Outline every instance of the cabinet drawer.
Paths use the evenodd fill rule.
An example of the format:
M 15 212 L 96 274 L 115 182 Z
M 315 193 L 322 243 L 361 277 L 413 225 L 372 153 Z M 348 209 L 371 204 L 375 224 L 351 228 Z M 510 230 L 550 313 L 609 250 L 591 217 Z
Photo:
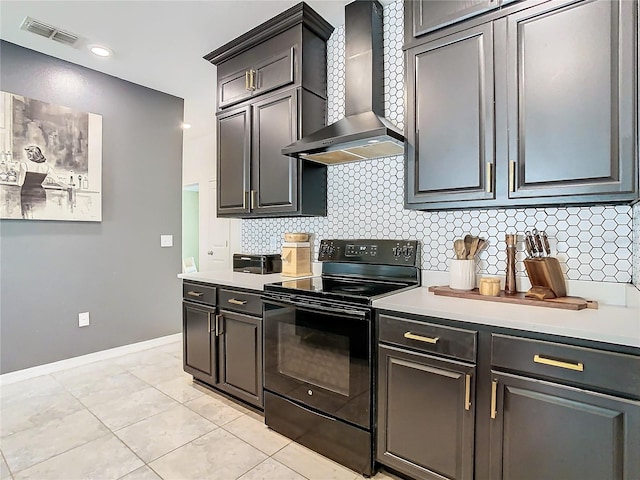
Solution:
M 236 311 L 258 316 L 262 316 L 262 302 L 259 294 L 252 294 L 239 291 L 220 289 L 219 294 L 219 305 L 220 309 L 225 310 Z
M 452 327 L 448 327 L 417 320 L 403 319 L 380 314 L 379 319 L 379 331 L 380 341 L 408 347 L 421 351 L 462 359 L 472 362 L 476 361 L 476 332 Z
M 216 305 L 216 287 L 213 286 L 183 281 L 183 298 L 190 301 L 211 305 Z
M 556 343 L 521 338 L 497 334 L 492 334 L 492 366 L 505 370 L 522 372 L 536 376 L 560 380 L 566 383 L 583 385 L 631 395 L 636 398 L 640 398 L 640 356 L 636 356 Z

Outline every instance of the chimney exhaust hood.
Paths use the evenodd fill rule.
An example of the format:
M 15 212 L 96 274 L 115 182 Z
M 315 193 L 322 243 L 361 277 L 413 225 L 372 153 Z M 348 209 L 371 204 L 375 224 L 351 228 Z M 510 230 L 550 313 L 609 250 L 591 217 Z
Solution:
M 381 4 L 376 0 L 357 0 L 345 6 L 345 48 L 346 60 L 345 67 L 346 87 L 345 117 L 338 121 L 315 132 L 282 149 L 282 154 L 329 165 L 404 154 L 404 135 L 395 125 L 384 118 L 383 12 Z

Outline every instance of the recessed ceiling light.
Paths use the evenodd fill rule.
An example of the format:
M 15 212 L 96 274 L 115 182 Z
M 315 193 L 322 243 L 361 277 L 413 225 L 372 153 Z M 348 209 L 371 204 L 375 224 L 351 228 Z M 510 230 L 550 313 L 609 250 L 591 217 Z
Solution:
M 181 125 L 183 129 L 189 129 L 191 128 L 191 124 L 187 123 L 184 123 L 183 121 L 182 125 Z
M 90 52 L 97 56 L 102 57 L 107 57 L 111 56 L 112 53 L 110 49 L 106 47 L 99 45 L 89 45 Z

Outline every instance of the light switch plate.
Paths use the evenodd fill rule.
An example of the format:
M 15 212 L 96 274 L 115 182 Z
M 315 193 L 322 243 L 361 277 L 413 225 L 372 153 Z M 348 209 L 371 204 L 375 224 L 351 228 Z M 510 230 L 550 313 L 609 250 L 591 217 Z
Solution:
M 172 247 L 173 245 L 173 235 L 161 235 L 160 244 L 161 247 Z
M 89 326 L 90 324 L 90 316 L 89 312 L 83 312 L 78 314 L 78 319 L 79 327 Z

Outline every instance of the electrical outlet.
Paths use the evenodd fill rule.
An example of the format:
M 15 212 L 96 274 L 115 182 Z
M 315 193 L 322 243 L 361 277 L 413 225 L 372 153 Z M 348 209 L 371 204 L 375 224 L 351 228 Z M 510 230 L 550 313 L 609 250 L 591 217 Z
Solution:
M 79 327 L 89 326 L 90 324 L 90 316 L 89 312 L 83 312 L 78 314 L 78 319 Z
M 161 235 L 161 247 L 172 247 L 173 245 L 173 235 Z

